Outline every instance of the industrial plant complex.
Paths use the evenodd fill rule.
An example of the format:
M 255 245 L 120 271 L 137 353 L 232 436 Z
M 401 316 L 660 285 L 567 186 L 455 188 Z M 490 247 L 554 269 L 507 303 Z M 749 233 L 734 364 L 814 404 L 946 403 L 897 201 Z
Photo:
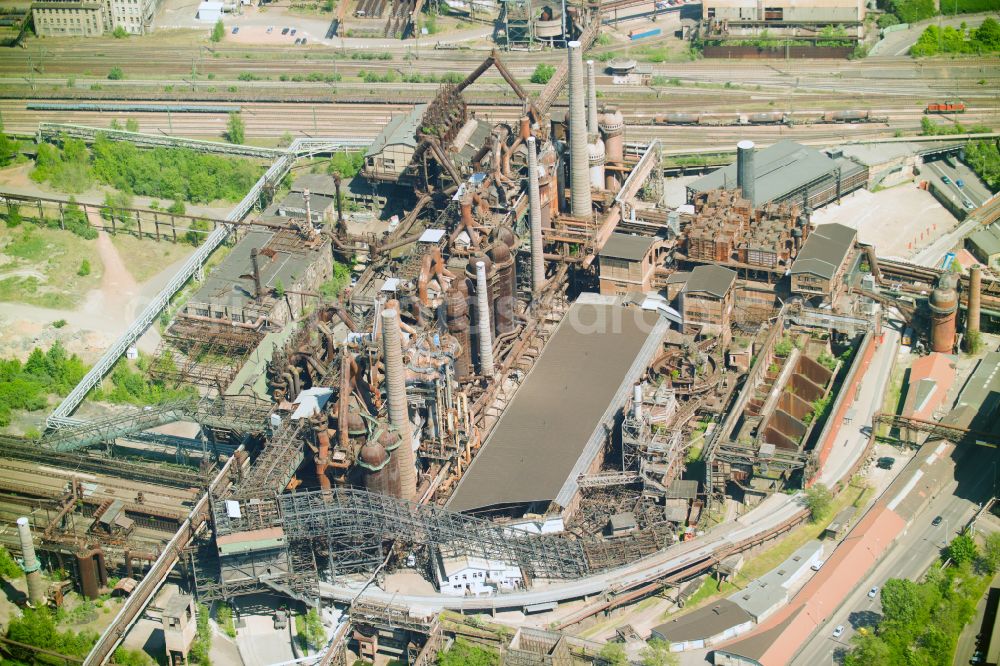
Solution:
M 0 361 L 3 394 L 28 396 L 24 375 L 49 358 L 50 398 L 13 401 L 0 438 L 0 541 L 18 576 L 6 574 L 0 658 L 15 663 L 127 663 L 132 650 L 159 663 L 306 664 L 832 664 L 886 634 L 894 605 L 878 595 L 896 579 L 957 581 L 976 592 L 947 659 L 1000 662 L 1000 590 L 992 588 L 1000 409 L 1000 201 L 980 155 L 996 148 L 997 135 L 920 107 L 923 135 L 904 134 L 882 110 L 814 110 L 861 85 L 838 59 L 831 89 L 801 75 L 792 48 L 838 49 L 898 39 L 898 27 L 873 38 L 866 30 L 888 9 L 856 1 L 576 3 L 448 1 L 462 38 L 434 44 L 419 2 L 339 2 L 301 12 L 331 12 L 328 41 L 310 51 L 327 69 L 303 80 L 219 47 L 250 30 L 278 40 L 267 3 L 201 3 L 197 10 L 227 26 L 185 69 L 183 82 L 132 88 L 115 75 L 87 90 L 95 102 L 60 102 L 31 76 L 31 132 L 13 132 L 9 178 L 0 168 L 1 278 L 38 281 L 28 255 L 73 263 L 81 281 L 92 271 L 87 259 L 27 245 L 31 233 L 77 234 L 99 250 L 103 294 L 128 293 L 127 321 L 113 323 L 109 299 L 76 303 L 107 318 L 112 341 L 57 384 L 54 352 Z M 119 177 L 95 198 L 60 195 L 45 175 L 72 163 L 76 153 L 100 175 L 101 156 L 150 154 L 174 182 L 205 183 L 239 159 L 256 179 L 224 215 L 218 196 L 148 195 Z M 82 37 L 146 44 L 155 23 L 187 9 L 147 2 L 31 2 L 35 39 Z M 770 58 L 760 36 L 779 40 L 803 106 L 733 112 L 737 104 L 781 96 L 736 57 Z M 647 58 L 640 27 L 730 53 L 713 65 Z M 79 655 L 61 643 L 35 644 L 15 627 L 44 619 L 90 640 Z M 141 287 L 122 278 L 114 256 L 169 245 L 185 252 L 141 254 L 161 272 Z M 694 66 L 706 80 L 730 64 L 746 79 L 736 85 L 667 80 Z M 995 61 L 971 74 L 991 96 L 1000 82 Z M 389 66 L 374 54 L 400 40 L 417 47 Z M 194 116 L 226 126 L 226 143 L 201 137 Z M 290 81 L 323 102 L 268 98 Z M 143 122 L 125 128 L 101 114 L 124 104 Z M 347 104 L 367 105 L 356 128 L 335 114 Z M 47 339 L 84 326 L 70 308 Z M 170 151 L 215 158 L 185 172 Z M 996 116 L 986 93 L 960 110 Z M 230 87 L 221 68 L 236 66 L 249 88 Z M 44 424 L 28 429 L 25 413 L 44 409 Z M 905 75 L 892 94 L 915 98 Z

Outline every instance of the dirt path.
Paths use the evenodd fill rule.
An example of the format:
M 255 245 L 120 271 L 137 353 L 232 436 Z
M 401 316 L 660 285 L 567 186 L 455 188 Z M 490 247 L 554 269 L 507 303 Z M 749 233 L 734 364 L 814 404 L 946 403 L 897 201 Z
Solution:
M 104 267 L 100 288 L 89 291 L 75 310 L 56 310 L 17 303 L 0 303 L 0 351 L 4 355 L 25 356 L 33 346 L 47 347 L 56 339 L 61 340 L 70 352 L 80 354 L 87 361 L 94 361 L 113 340 L 121 334 L 159 290 L 153 285 L 161 285 L 177 269 L 176 264 L 170 266 L 144 285 L 140 285 L 128 270 L 109 235 L 102 231 L 95 242 L 99 257 Z M 155 327 L 151 327 L 138 343 L 142 351 L 153 352 L 161 339 Z M 66 319 L 67 325 L 60 329 L 51 328 L 51 323 L 59 319 Z

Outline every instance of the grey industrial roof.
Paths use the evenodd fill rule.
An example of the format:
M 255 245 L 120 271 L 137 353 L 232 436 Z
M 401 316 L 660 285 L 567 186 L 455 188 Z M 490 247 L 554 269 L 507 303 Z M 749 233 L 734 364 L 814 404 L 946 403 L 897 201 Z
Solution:
M 976 368 L 965 384 L 954 407 L 941 421 L 945 423 L 978 431 L 1000 435 L 1000 351 L 991 351 L 980 360 Z
M 723 598 L 709 605 L 654 627 L 651 632 L 670 642 L 679 642 L 694 641 L 711 638 L 732 628 L 753 620 L 750 614 L 731 601 Z
M 301 192 L 291 191 L 278 205 L 279 210 L 289 209 L 304 210 L 305 206 L 304 194 Z M 310 208 L 312 213 L 319 213 L 331 206 L 335 203 L 335 197 L 330 197 L 319 194 L 315 194 L 310 192 Z
M 302 192 L 307 189 L 313 194 L 317 194 L 332 197 L 336 197 L 336 185 L 333 176 L 326 174 L 314 174 L 308 173 L 297 176 L 294 181 L 291 188 L 291 192 Z
M 207 275 L 202 286 L 190 300 L 188 304 L 209 303 L 218 306 L 242 307 L 253 298 L 254 286 L 250 256 L 251 248 L 263 249 L 277 233 L 267 230 L 251 229 L 233 248 L 226 258 Z M 258 259 L 262 285 L 269 290 L 280 280 L 286 288 L 291 288 L 305 272 L 306 268 L 319 257 L 319 250 L 305 250 L 295 254 L 277 251 L 272 259 L 261 252 Z
M 981 228 L 972 233 L 968 238 L 969 241 L 979 248 L 982 253 L 988 256 L 1000 254 L 1000 228 L 995 223 L 985 228 Z
M 831 223 L 819 226 L 809 236 L 799 252 L 791 270 L 791 274 L 808 273 L 829 279 L 834 276 L 838 268 L 853 246 L 857 231 L 838 223 Z
M 732 286 L 738 273 L 730 269 L 715 265 L 702 265 L 694 268 L 691 272 L 683 293 L 706 293 L 719 298 L 723 298 Z
M 810 183 L 836 171 L 838 166 L 830 157 L 819 151 L 788 140 L 782 140 L 755 153 L 754 158 L 755 181 L 753 202 L 755 206 L 779 199 Z M 733 163 L 703 176 L 687 186 L 693 191 L 700 192 L 721 188 L 734 189 L 737 182 L 737 165 Z
M 656 239 L 655 237 L 633 235 L 617 233 L 613 233 L 608 239 L 598 256 L 635 261 L 642 260 Z
M 773 627 L 766 630 L 753 633 L 747 637 L 724 647 L 715 649 L 716 653 L 736 655 L 758 663 L 775 643 L 780 640 L 782 634 L 801 612 L 805 611 L 805 606 L 798 606 L 789 616 Z
M 417 104 L 408 113 L 392 116 L 388 122 L 369 147 L 366 153 L 366 157 L 378 154 L 388 145 L 395 144 L 402 144 L 416 147 L 417 143 L 415 136 L 417 127 L 427 108 L 428 104 Z
M 815 556 L 817 552 L 822 552 L 823 544 L 815 539 L 803 545 L 777 567 L 752 582 L 742 590 L 731 595 L 727 598 L 755 617 L 760 618 L 786 599 L 789 593 L 788 589 L 792 575 L 800 570 L 804 563 Z
M 459 484 L 447 507 L 452 510 L 469 511 L 495 506 L 557 501 L 564 507 L 576 492 L 576 479 L 600 452 L 604 437 L 603 423 L 621 407 L 634 381 L 638 379 L 655 352 L 669 323 L 653 312 L 611 304 L 599 296 L 585 303 L 582 297 L 569 310 Z

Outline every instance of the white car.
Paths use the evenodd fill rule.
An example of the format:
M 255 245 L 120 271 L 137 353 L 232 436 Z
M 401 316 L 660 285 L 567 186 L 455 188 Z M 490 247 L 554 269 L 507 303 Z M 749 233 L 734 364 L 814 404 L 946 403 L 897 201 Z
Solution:
M 811 565 L 811 570 L 815 571 L 819 571 L 822 566 L 824 563 L 824 561 L 819 561 Z
M 874 586 L 869 590 L 868 595 L 868 597 L 874 599 L 877 595 L 879 590 L 879 586 Z
M 832 634 L 834 638 L 839 638 L 844 632 L 845 628 L 843 625 L 839 625 L 834 629 L 833 634 Z

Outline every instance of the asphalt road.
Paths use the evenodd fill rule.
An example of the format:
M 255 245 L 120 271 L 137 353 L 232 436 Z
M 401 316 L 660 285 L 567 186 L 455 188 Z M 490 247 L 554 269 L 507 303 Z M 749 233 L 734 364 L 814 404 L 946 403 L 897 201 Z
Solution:
M 881 617 L 880 597 L 870 598 L 867 592 L 874 586 L 880 587 L 890 578 L 902 578 L 918 580 L 939 556 L 942 548 L 971 518 L 978 509 L 978 503 L 986 501 L 991 497 L 994 478 L 992 449 L 976 447 L 965 454 L 954 468 L 954 475 L 925 509 L 914 516 L 908 528 L 885 557 L 855 590 L 851 592 L 840 607 L 821 625 L 792 662 L 796 666 L 819 666 L 839 663 L 836 657 L 839 652 L 849 649 L 851 638 L 861 626 L 874 626 Z M 949 474 L 951 467 L 951 460 L 942 460 L 935 464 L 935 474 Z M 845 631 L 838 639 L 832 635 L 837 625 L 844 625 Z M 938 527 L 932 525 L 933 518 L 939 514 L 944 519 Z M 961 482 L 961 491 L 956 494 Z
M 973 207 L 967 210 L 973 210 L 978 207 L 989 198 L 989 194 L 980 187 L 973 172 L 963 165 L 956 168 L 950 167 L 945 161 L 933 161 L 925 164 L 929 171 L 937 177 L 948 191 L 962 201 L 970 201 Z M 943 183 L 942 176 L 948 176 L 949 183 Z M 963 181 L 963 186 L 959 188 L 958 181 Z

